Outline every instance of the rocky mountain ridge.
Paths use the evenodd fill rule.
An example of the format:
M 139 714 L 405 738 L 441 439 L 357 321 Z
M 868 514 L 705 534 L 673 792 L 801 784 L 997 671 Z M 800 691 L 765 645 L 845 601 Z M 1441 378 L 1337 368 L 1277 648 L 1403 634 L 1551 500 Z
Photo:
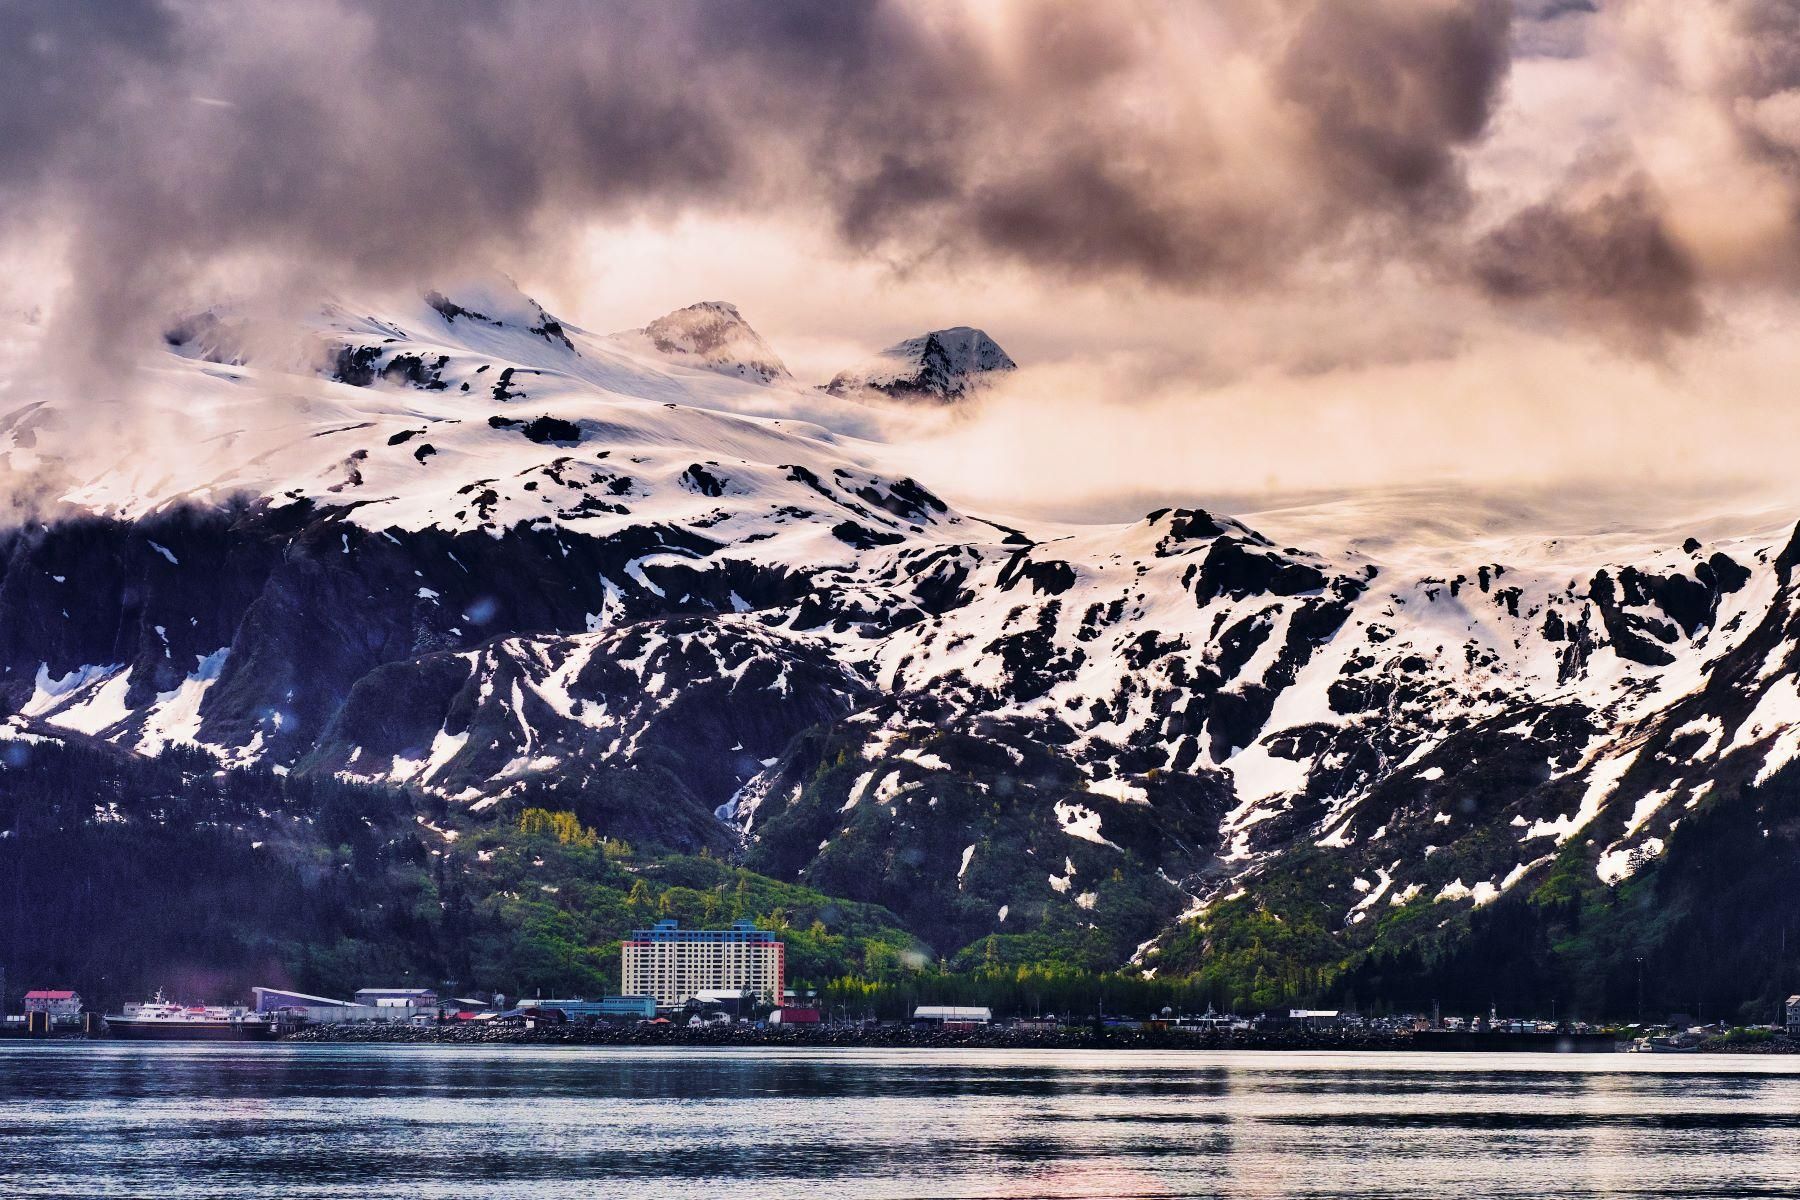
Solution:
M 1579 542 L 1513 539 L 1448 574 L 1409 573 L 1355 549 L 1285 546 L 1240 521 L 1174 507 L 1122 526 L 1016 528 L 961 511 L 922 482 L 888 472 L 852 401 L 805 388 L 727 352 L 755 341 L 693 334 L 739 314 L 701 305 L 629 335 L 595 336 L 504 293 L 443 290 L 397 312 L 329 308 L 314 326 L 322 367 L 304 377 L 224 348 L 217 318 L 176 328 L 150 371 L 187 416 L 189 452 L 92 468 L 57 451 L 78 413 L 51 403 L 0 415 L 0 460 L 15 480 L 54 471 L 56 510 L 0 533 L 0 691 L 7 739 L 91 739 L 150 755 L 190 742 L 234 763 L 406 788 L 476 820 L 551 787 L 603 833 L 623 812 L 678 850 L 735 851 L 760 871 L 891 909 L 942 953 L 1193 969 L 1195 928 L 1303 871 L 1331 880 L 1311 902 L 1347 956 L 1402 918 L 1431 930 L 1538 887 L 1574 855 L 1597 887 L 1619 887 L 1668 851 L 1688 814 L 1800 757 L 1800 546 L 1775 527 L 1589 557 Z
M 833 395 L 854 397 L 874 393 L 896 400 L 953 404 L 998 373 L 1016 370 L 1016 363 L 982 330 L 963 326 L 934 331 L 899 342 L 857 366 L 835 375 L 825 389 Z

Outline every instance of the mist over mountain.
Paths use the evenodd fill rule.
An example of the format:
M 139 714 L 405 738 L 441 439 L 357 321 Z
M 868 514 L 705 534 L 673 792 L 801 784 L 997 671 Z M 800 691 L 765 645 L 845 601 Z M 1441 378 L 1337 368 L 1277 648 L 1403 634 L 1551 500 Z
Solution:
M 890 398 L 944 403 L 959 401 L 969 389 L 984 383 L 991 373 L 1014 370 L 1017 364 L 982 330 L 961 326 L 932 332 L 897 343 L 862 364 L 834 375 L 826 390 L 835 395 L 853 395 L 874 391 Z

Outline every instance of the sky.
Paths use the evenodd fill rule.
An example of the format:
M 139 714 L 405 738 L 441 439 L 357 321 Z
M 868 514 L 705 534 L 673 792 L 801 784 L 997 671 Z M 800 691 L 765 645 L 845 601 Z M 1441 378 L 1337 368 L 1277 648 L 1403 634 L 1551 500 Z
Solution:
M 1023 366 L 974 405 L 918 431 L 902 449 L 919 473 L 980 504 L 1081 515 L 1138 512 L 1150 501 L 1202 499 L 1249 510 L 1303 494 L 1430 485 L 1554 496 L 1705 497 L 1788 487 L 1800 250 L 1800 4 L 1789 0 L 1324 0 L 873 2 L 854 0 L 436 3 L 426 0 L 105 0 L 70 6 L 0 0 L 8 29 L 0 85 L 0 307 L 42 315 L 52 362 L 0 364 L 0 371 L 55 371 L 62 387 L 95 403 L 128 403 L 125 365 L 176 314 L 227 293 L 272 311 L 501 268 L 561 316 L 591 329 L 629 328 L 696 299 L 731 299 L 804 380 L 821 380 L 875 348 L 934 326 L 980 325 Z

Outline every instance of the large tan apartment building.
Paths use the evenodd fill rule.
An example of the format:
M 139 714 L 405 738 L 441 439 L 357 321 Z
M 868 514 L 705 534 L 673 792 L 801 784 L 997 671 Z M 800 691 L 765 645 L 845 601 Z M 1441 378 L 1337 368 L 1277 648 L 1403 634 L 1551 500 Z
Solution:
M 741 919 L 725 930 L 682 930 L 676 920 L 663 920 L 648 929 L 634 930 L 622 946 L 621 990 L 624 994 L 654 996 L 659 1007 L 679 1007 L 691 998 L 706 992 L 752 992 L 766 1003 L 780 1003 L 784 986 L 784 944 L 771 932 L 758 929 L 753 922 Z

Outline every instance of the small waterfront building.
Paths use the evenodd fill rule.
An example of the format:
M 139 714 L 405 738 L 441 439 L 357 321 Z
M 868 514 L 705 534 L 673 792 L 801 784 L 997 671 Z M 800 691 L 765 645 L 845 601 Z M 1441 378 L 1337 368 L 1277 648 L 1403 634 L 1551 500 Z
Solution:
M 783 994 L 785 946 L 772 932 L 758 929 L 752 921 L 740 920 L 725 930 L 683 930 L 675 920 L 662 920 L 649 929 L 634 930 L 621 947 L 621 991 L 629 995 L 652 995 L 660 1008 L 676 1008 L 705 993 L 749 994 L 764 1004 L 776 1004 Z
M 257 986 L 252 988 L 255 1012 L 264 1014 L 292 1010 L 350 1006 L 346 1001 L 287 990 Z
M 710 1019 L 747 1020 L 770 1008 L 757 992 L 747 989 L 734 991 L 707 989 L 696 993 L 681 1007 L 681 1011 L 690 1015 L 701 1015 Z
M 276 1016 L 286 1024 L 332 1024 L 362 1022 L 402 1022 L 436 1017 L 440 1009 L 435 994 L 428 991 L 422 993 L 430 1002 L 418 1006 L 381 998 L 380 990 L 367 990 L 357 993 L 357 1001 L 347 1001 L 293 991 L 259 986 L 252 989 L 257 1012 Z
M 984 1025 L 992 1022 L 992 1010 L 985 1006 L 926 1006 L 916 1007 L 912 1018 L 915 1023 L 954 1027 Z
M 560 1010 L 568 1020 L 591 1022 L 599 1020 L 649 1020 L 656 1016 L 656 997 L 645 995 L 617 995 L 591 1000 L 578 998 L 572 999 L 545 999 L 530 1001 L 530 1007 L 540 1010 Z
M 786 1026 L 809 1025 L 817 1025 L 821 1023 L 821 1014 L 818 1008 L 789 1007 L 785 1006 L 773 1011 L 768 1018 L 769 1024 Z
M 1787 998 L 1785 1005 L 1784 1022 L 1787 1033 L 1800 1036 L 1800 995 L 1792 995 Z
M 1288 1023 L 1314 1028 L 1335 1026 L 1345 1022 L 1345 1014 L 1338 1010 L 1290 1009 L 1288 1013 Z
M 656 1014 L 656 998 L 651 995 L 618 995 L 602 997 L 598 1004 L 599 1015 L 611 1018 L 627 1018 L 647 1020 L 653 1019 Z
M 361 1006 L 388 1007 L 438 1008 L 438 997 L 434 989 L 422 988 L 364 988 L 357 991 L 354 996 L 354 1003 Z
M 80 1022 L 83 1003 L 78 993 L 72 990 L 46 989 L 35 989 L 26 993 L 24 999 L 24 1010 L 25 1014 L 46 1013 L 53 1024 L 75 1024 Z

